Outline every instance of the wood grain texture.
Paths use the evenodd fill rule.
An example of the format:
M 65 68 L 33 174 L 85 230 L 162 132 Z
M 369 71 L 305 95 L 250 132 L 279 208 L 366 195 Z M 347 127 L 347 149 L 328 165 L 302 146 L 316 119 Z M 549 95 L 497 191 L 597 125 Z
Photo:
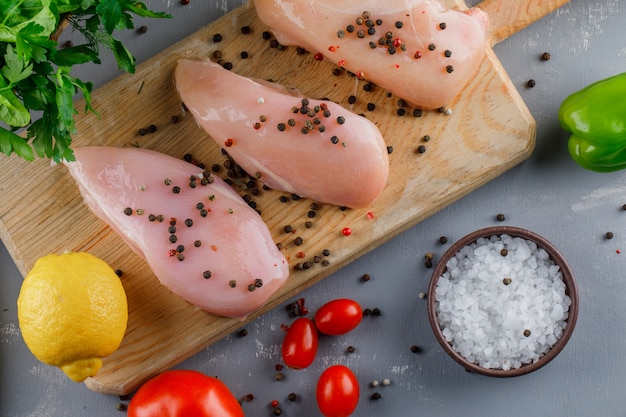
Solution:
M 477 7 L 488 13 L 490 26 L 490 36 L 491 44 L 494 45 L 514 34 L 541 18 L 569 2 L 569 0 L 527 0 L 521 1 L 491 0 L 483 0 Z
M 490 47 L 476 76 L 451 106 L 452 115 L 425 111 L 421 117 L 413 117 L 411 108 L 404 117 L 397 114 L 398 99 L 377 86 L 370 92 L 363 91 L 364 82 L 341 70 L 336 76 L 334 64 L 316 61 L 311 53 L 301 53 L 295 48 L 274 48 L 261 35 L 265 29 L 251 5 L 241 7 L 141 64 L 134 75 L 123 75 L 94 92 L 92 103 L 101 115 L 81 114 L 77 117 L 78 132 L 73 145 L 140 146 L 182 158 L 187 153 L 206 165 L 223 164 L 225 157 L 211 140 L 182 109 L 171 79 L 178 58 L 204 59 L 219 50 L 224 60 L 233 63 L 233 71 L 245 76 L 271 80 L 299 88 L 303 94 L 316 98 L 327 97 L 375 121 L 393 150 L 390 159 L 391 172 L 386 190 L 372 208 L 346 211 L 334 206 L 321 206 L 312 220 L 306 216 L 312 202 L 304 199 L 279 202 L 280 192 L 264 190 L 254 199 L 274 238 L 289 260 L 292 273 L 285 286 L 259 311 L 244 321 L 214 316 L 191 306 L 160 285 L 143 260 L 133 253 L 114 232 L 88 210 L 66 169 L 41 160 L 29 163 L 16 158 L 4 159 L 0 165 L 0 236 L 23 275 L 40 256 L 65 250 L 90 252 L 123 271 L 122 281 L 128 296 L 129 320 L 127 332 L 118 351 L 106 358 L 98 375 L 85 381 L 88 387 L 97 392 L 116 395 L 128 394 L 153 375 L 184 360 L 267 311 L 295 297 L 302 290 L 525 160 L 534 148 L 535 122 Z M 533 1 L 506 1 L 518 13 L 523 13 Z M 155 124 L 157 132 L 139 136 L 139 129 Z M 242 181 L 233 185 L 243 195 L 249 193 Z M 211 41 L 216 32 L 224 36 L 221 43 Z M 250 35 L 241 35 L 241 26 L 250 26 Z M 351 94 L 358 98 L 353 107 L 346 101 Z M 342 236 L 341 229 L 351 227 L 352 236 Z M 376 111 L 367 111 L 367 102 L 376 103 Z M 282 229 L 290 224 L 296 232 L 287 234 Z M 294 237 L 302 237 L 304 244 L 295 245 Z M 419 145 L 426 145 L 425 153 L 416 152 Z M 244 50 L 250 54 L 247 60 L 239 56 Z M 330 249 L 330 256 L 322 256 L 323 249 Z M 424 135 L 430 135 L 431 141 L 422 142 Z M 460 1 L 446 0 L 464 8 Z M 310 268 L 295 268 L 306 263 Z

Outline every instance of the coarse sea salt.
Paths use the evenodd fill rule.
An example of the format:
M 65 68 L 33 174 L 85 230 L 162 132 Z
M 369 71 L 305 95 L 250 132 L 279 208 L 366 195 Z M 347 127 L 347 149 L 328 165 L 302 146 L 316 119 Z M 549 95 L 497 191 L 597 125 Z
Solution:
M 518 368 L 525 364 L 535 362 L 548 351 L 560 338 L 566 326 L 571 301 L 567 293 L 560 269 L 549 256 L 547 252 L 529 240 L 504 234 L 480 239 L 458 251 L 447 263 L 445 272 L 440 276 L 435 291 L 435 302 L 438 323 L 447 342 L 465 359 L 484 368 L 505 370 Z

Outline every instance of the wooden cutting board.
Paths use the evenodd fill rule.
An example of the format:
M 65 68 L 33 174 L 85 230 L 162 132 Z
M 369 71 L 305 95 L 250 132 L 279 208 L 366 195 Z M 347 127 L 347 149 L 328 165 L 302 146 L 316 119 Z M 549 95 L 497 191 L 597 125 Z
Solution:
M 130 393 L 150 377 L 186 359 L 265 312 L 288 300 L 338 269 L 525 160 L 534 148 L 536 123 L 490 47 L 479 71 L 452 106 L 450 116 L 433 110 L 415 118 L 410 108 L 403 117 L 397 114 L 399 100 L 377 86 L 370 92 L 363 90 L 365 83 L 327 63 L 314 60 L 314 53 L 303 53 L 294 47 L 280 48 L 261 37 L 266 28 L 258 19 L 251 3 L 239 8 L 141 64 L 134 75 L 123 75 L 94 92 L 92 104 L 101 115 L 78 114 L 74 146 L 87 145 L 140 146 L 180 157 L 190 153 L 196 161 L 210 165 L 223 163 L 225 158 L 215 144 L 182 109 L 172 83 L 172 71 L 179 57 L 204 59 L 219 50 L 236 73 L 298 87 L 305 95 L 317 98 L 325 97 L 349 107 L 347 99 L 353 94 L 358 98 L 352 109 L 376 122 L 394 152 L 390 156 L 391 173 L 383 195 L 370 209 L 345 210 L 332 206 L 320 206 L 314 219 L 306 216 L 312 202 L 307 199 L 280 201 L 281 192 L 262 190 L 254 199 L 274 237 L 289 260 L 292 273 L 287 283 L 261 310 L 244 321 L 214 316 L 191 306 L 160 285 L 145 263 L 107 226 L 88 210 L 66 169 L 41 160 L 28 163 L 16 158 L 4 159 L 0 165 L 0 236 L 23 275 L 28 272 L 38 257 L 67 250 L 89 252 L 106 260 L 113 267 L 123 271 L 122 279 L 129 301 L 129 324 L 120 349 L 105 359 L 100 373 L 85 384 L 96 392 L 118 395 Z M 491 46 L 566 3 L 567 0 L 484 0 L 479 6 L 489 13 L 491 21 Z M 156 132 L 139 135 L 139 129 L 155 125 Z M 460 0 L 446 0 L 452 7 L 467 8 Z M 252 193 L 236 180 L 235 186 L 243 195 Z M 374 112 L 366 109 L 368 101 L 377 104 Z M 240 27 L 250 26 L 251 34 L 243 35 Z M 217 44 L 212 39 L 218 32 L 224 39 Z M 282 229 L 289 224 L 296 231 L 287 234 Z M 341 234 L 345 226 L 352 230 L 350 237 Z M 241 59 L 240 52 L 248 51 L 248 59 Z M 303 239 L 301 246 L 294 243 L 296 236 Z M 416 151 L 420 145 L 426 146 L 423 153 Z

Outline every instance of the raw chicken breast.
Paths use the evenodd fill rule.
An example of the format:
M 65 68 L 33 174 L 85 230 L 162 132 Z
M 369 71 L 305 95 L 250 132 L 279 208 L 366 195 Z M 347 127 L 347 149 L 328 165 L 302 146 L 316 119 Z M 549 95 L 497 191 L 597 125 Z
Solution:
M 85 202 L 92 211 L 115 230 L 136 253 L 144 258 L 161 283 L 189 302 L 214 314 L 242 318 L 261 307 L 288 277 L 288 263 L 278 250 L 266 226 L 257 212 L 250 208 L 234 190 L 218 177 L 214 177 L 194 165 L 170 156 L 146 149 L 105 147 L 81 147 L 74 149 L 76 161 L 64 163 L 78 185 Z
M 255 81 L 238 75 L 209 60 L 203 61 L 180 60 L 175 71 L 175 84 L 182 100 L 199 124 L 248 174 L 258 176 L 262 182 L 271 188 L 296 194 L 320 202 L 355 208 L 369 207 L 381 193 L 386 183 L 389 170 L 388 150 L 379 130 L 372 122 L 347 110 L 333 102 L 296 97 L 283 87 L 272 83 Z
M 434 109 L 450 105 L 477 70 L 485 55 L 488 20 L 486 13 L 477 8 L 463 11 L 447 9 L 435 0 L 254 0 L 258 16 L 271 30 L 281 44 L 300 46 L 312 52 L 321 53 L 330 61 L 390 91 L 412 105 L 424 109 Z

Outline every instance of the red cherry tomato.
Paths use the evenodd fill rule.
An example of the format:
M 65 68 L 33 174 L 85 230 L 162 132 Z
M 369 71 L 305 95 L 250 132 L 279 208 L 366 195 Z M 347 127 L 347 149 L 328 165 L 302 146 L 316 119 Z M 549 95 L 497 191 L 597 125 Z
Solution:
M 351 415 L 357 407 L 360 391 L 358 381 L 353 372 L 345 366 L 341 365 L 333 365 L 325 370 L 321 375 L 318 381 L 316 389 L 316 398 L 319 409 L 323 416 L 328 417 L 346 417 Z
M 318 347 L 318 332 L 312 319 L 304 317 L 300 317 L 295 320 L 288 329 L 285 335 L 282 346 L 282 357 L 285 364 L 289 367 L 295 369 L 303 369 L 309 366 L 314 361 Z
M 226 385 L 218 379 L 193 370 L 171 370 L 163 372 L 142 385 L 132 398 L 128 408 L 128 417 L 244 417 L 242 407 Z
M 363 314 L 361 306 L 355 301 L 350 299 L 343 298 L 328 302 L 318 309 L 314 317 L 315 323 L 319 331 L 325 334 L 335 336 L 347 333 L 357 327 L 362 320 Z

